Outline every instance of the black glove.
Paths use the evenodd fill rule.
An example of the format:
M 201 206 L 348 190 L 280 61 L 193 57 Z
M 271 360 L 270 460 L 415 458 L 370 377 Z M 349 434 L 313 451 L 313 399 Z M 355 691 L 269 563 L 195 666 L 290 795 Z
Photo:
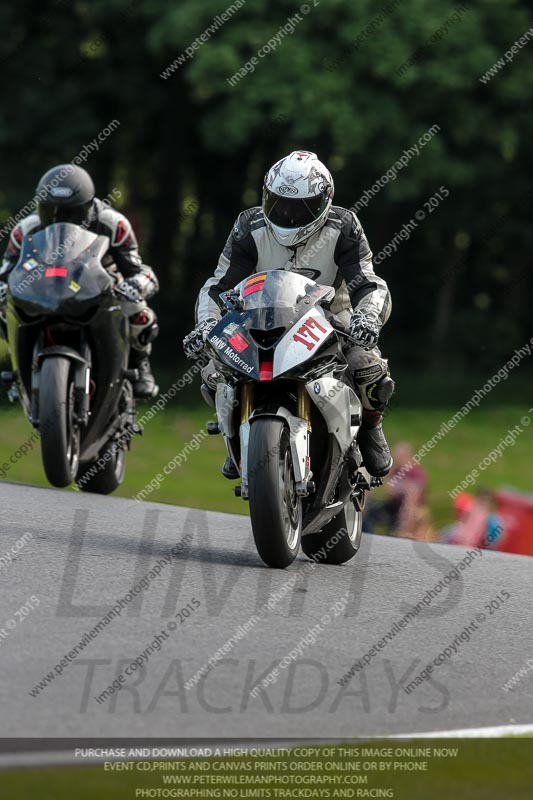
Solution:
M 198 323 L 194 329 L 183 339 L 183 347 L 186 357 L 190 359 L 196 359 L 202 352 L 206 338 L 213 327 L 217 324 L 218 320 L 211 318 L 210 318 Z
M 366 350 L 370 350 L 374 348 L 378 341 L 381 326 L 378 317 L 370 311 L 354 310 L 350 324 L 350 335 L 355 339 L 357 344 Z
M 141 303 L 143 300 L 141 290 L 134 276 L 124 280 L 115 287 L 115 294 L 128 302 L 135 304 Z

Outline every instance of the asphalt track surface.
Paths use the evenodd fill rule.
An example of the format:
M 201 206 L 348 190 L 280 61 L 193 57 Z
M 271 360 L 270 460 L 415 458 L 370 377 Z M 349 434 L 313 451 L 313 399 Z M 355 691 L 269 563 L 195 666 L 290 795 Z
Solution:
M 465 549 L 365 535 L 358 557 L 343 566 L 312 565 L 303 555 L 285 572 L 265 568 L 254 550 L 249 518 L 2 482 L 0 486 L 0 558 L 28 532 L 32 535 L 11 562 L 0 566 L 1 737 L 119 737 L 276 739 L 301 738 L 345 738 L 531 723 L 533 719 L 533 670 L 508 693 L 501 688 L 531 657 L 533 565 L 531 558 L 484 552 L 370 660 L 343 688 L 336 681 L 466 555 Z M 90 641 L 79 655 L 33 698 L 29 693 L 98 622 L 158 562 L 166 562 L 159 575 Z M 240 640 L 234 642 L 219 664 L 188 691 L 184 683 L 293 577 L 293 585 Z M 402 688 L 480 614 L 486 617 L 469 640 L 426 681 L 408 695 Z M 159 634 L 163 645 L 108 700 L 95 700 Z M 302 645 L 298 659 L 279 664 L 316 624 L 322 627 L 314 642 Z M 273 684 L 253 698 L 249 692 L 260 679 L 277 666 L 279 675 Z M 511 596 L 493 613 L 486 604 L 504 591 Z M 345 610 L 335 617 L 334 605 L 342 597 L 350 599 Z M 197 603 L 201 604 L 180 622 L 175 613 Z

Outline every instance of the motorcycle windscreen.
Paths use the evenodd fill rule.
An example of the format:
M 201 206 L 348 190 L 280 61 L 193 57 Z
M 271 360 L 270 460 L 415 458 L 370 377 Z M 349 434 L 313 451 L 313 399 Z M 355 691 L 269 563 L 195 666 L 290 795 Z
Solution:
M 245 311 L 264 308 L 295 308 L 307 296 L 314 306 L 319 300 L 326 300 L 333 299 L 334 291 L 332 287 L 321 286 L 310 279 L 297 273 L 284 270 L 275 269 L 251 275 L 236 286 L 240 292 Z
M 112 284 L 112 280 L 101 264 L 102 258 L 110 247 L 109 237 L 96 235 L 74 224 L 60 223 L 52 225 L 23 239 L 20 258 L 9 277 L 8 284 L 13 303 L 31 314 L 56 313 L 76 316 L 85 313 Z

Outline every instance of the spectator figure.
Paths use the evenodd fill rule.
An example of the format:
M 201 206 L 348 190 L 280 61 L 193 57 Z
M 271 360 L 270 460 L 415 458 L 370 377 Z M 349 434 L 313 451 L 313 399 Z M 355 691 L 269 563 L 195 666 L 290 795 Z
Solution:
M 487 489 L 480 489 L 477 496 L 464 492 L 460 493 L 454 500 L 454 509 L 456 517 L 456 522 L 441 531 L 441 540 L 450 543 L 468 547 L 494 548 L 503 533 L 503 526 L 501 517 L 493 510 L 493 499 L 492 492 Z
M 389 535 L 426 539 L 434 539 L 428 511 L 425 505 L 425 495 L 428 479 L 424 470 L 412 461 L 412 446 L 407 442 L 399 442 L 393 450 L 394 464 L 384 488 L 385 497 L 370 502 L 364 514 L 364 529 L 371 533 L 383 532 Z

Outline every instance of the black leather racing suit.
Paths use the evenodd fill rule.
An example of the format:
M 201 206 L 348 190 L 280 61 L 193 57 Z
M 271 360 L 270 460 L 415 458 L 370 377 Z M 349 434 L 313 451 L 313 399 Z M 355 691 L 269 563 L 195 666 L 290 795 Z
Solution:
M 148 355 L 151 349 L 150 343 L 157 328 L 157 319 L 154 311 L 148 307 L 146 301 L 158 291 L 159 285 L 153 270 L 142 263 L 135 234 L 129 219 L 105 202 L 95 198 L 90 222 L 83 227 L 96 234 L 108 236 L 111 246 L 102 261 L 103 266 L 111 272 L 126 279 L 134 277 L 143 300 L 137 304 L 118 298 L 130 320 L 131 345 L 134 350 Z M 38 214 L 32 213 L 18 222 L 12 230 L 0 270 L 0 281 L 6 282 L 9 274 L 18 261 L 23 238 L 42 229 Z

